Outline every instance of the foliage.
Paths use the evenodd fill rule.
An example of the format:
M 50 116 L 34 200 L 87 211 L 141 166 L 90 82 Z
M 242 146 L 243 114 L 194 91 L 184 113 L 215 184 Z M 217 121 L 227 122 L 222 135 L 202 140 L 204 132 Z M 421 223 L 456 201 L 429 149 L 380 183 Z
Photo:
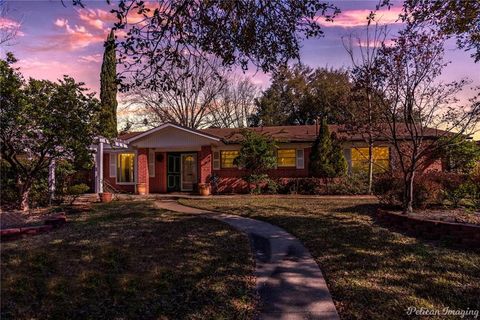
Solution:
M 83 194 L 89 190 L 89 188 L 86 184 L 82 183 L 80 184 L 76 184 L 68 187 L 67 192 L 68 197 L 67 195 L 68 200 L 67 201 L 69 205 L 72 205 L 79 196 Z
M 112 29 L 105 43 L 105 48 L 100 76 L 100 93 L 101 109 L 99 113 L 99 131 L 102 136 L 109 138 L 117 137 L 117 84 L 116 64 L 115 41 L 114 32 Z
M 478 63 L 480 60 L 480 42 L 478 36 L 480 21 L 480 2 L 467 0 L 427 0 L 423 1 L 413 0 L 405 0 L 404 5 L 404 18 L 408 23 L 412 27 L 420 25 L 428 25 L 438 29 L 444 34 L 450 37 L 455 37 L 457 41 L 457 46 L 468 51 L 473 51 L 471 55 Z
M 252 118 L 252 124 L 264 126 L 281 125 L 312 124 L 319 118 L 325 118 L 330 123 L 344 123 L 349 107 L 349 97 L 351 86 L 348 73 L 343 70 L 320 68 L 315 70 L 302 64 L 291 67 L 282 67 L 273 73 L 271 85 L 256 102 L 256 110 Z
M 300 42 L 305 38 L 321 36 L 323 32 L 317 20 L 326 18 L 330 21 L 339 11 L 333 5 L 316 0 L 304 0 L 292 2 L 283 0 L 261 1 L 238 0 L 234 1 L 211 1 L 201 2 L 184 0 L 180 1 L 160 0 L 152 3 L 141 0 L 122 0 L 112 12 L 119 19 L 115 26 L 119 29 L 125 29 L 129 31 L 119 45 L 119 62 L 125 67 L 124 87 L 127 91 L 133 87 L 145 87 L 153 90 L 174 88 L 176 83 L 169 75 L 174 68 L 183 68 L 189 55 L 208 57 L 213 56 L 218 57 L 222 65 L 226 67 L 240 66 L 245 70 L 250 62 L 264 72 L 269 72 L 293 59 L 299 59 Z M 82 0 L 73 0 L 78 3 Z
M 344 176 L 346 177 L 336 178 L 327 184 L 324 179 L 318 178 L 283 178 L 278 181 L 277 186 L 277 192 L 284 194 L 320 195 L 358 195 L 365 194 L 367 189 L 366 181 L 363 177 L 355 176 Z
M 441 146 L 436 152 L 436 155 L 440 158 L 445 158 L 446 170 L 449 171 L 467 174 L 472 172 L 476 167 L 480 160 L 480 148 L 476 142 L 467 140 L 463 137 L 458 137 L 450 141 L 440 142 Z M 446 140 L 444 137 L 442 140 Z
M 377 97 L 383 103 L 382 114 L 387 127 L 387 140 L 393 147 L 396 154 L 398 169 L 403 173 L 404 211 L 409 212 L 413 211 L 415 173 L 429 160 L 429 156 L 444 145 L 448 145 L 457 137 L 470 134 L 475 128 L 480 119 L 480 105 L 479 96 L 472 98 L 470 105 L 459 105 L 457 96 L 462 90 L 467 82 L 463 80 L 446 84 L 440 83 L 438 79 L 443 69 L 448 64 L 443 60 L 444 52 L 444 36 L 429 29 L 410 29 L 402 31 L 392 46 L 383 46 L 377 60 L 378 73 L 376 73 Z M 443 130 L 435 130 L 431 128 L 443 128 Z
M 72 78 L 66 76 L 57 83 L 44 80 L 31 79 L 27 82 L 22 78 L 21 74 L 10 66 L 9 61 L 0 60 L 0 89 L 1 93 L 0 110 L 0 137 L 2 158 L 11 166 L 15 176 L 16 185 L 19 189 L 20 195 L 20 207 L 28 211 L 29 201 L 29 194 L 35 180 L 41 176 L 41 172 L 47 169 L 51 162 L 56 159 L 63 158 L 78 164 L 91 162 L 91 157 L 89 148 L 96 133 L 96 127 L 95 116 L 99 109 L 98 101 L 90 94 L 86 94 L 82 83 L 78 83 Z
M 312 147 L 312 150 L 310 156 L 309 174 L 314 177 L 331 178 L 344 175 L 347 171 L 347 163 L 343 154 L 340 144 L 337 140 L 334 135 L 329 133 L 328 126 L 325 119 L 321 123 L 318 135 Z
M 421 174 L 417 174 L 414 184 L 415 193 L 413 200 L 413 207 L 423 209 L 429 206 L 441 204 L 446 205 L 452 205 L 456 208 L 462 200 L 469 196 L 471 184 L 465 182 L 468 181 L 466 176 L 461 174 L 440 172 L 436 171 L 432 171 Z M 404 201 L 404 194 L 401 189 L 404 183 L 403 177 L 397 175 L 393 176 L 390 174 L 385 174 L 377 177 L 374 181 L 374 193 L 379 199 L 382 204 L 396 206 L 400 206 Z
M 241 143 L 241 148 L 238 157 L 234 159 L 234 164 L 246 170 L 247 174 L 245 180 L 250 184 L 256 185 L 252 192 L 259 192 L 261 184 L 265 183 L 268 177 L 267 173 L 269 169 L 275 168 L 276 164 L 276 146 L 274 141 L 270 138 L 266 136 L 247 129 L 242 130 L 243 140 Z

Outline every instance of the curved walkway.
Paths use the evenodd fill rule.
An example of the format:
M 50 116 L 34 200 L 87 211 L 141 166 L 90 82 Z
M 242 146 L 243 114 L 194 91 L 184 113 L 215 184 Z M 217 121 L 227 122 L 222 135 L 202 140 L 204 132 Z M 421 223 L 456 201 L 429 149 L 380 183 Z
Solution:
M 213 212 L 185 206 L 173 201 L 156 201 L 156 207 L 178 212 L 200 214 L 222 221 L 248 234 L 255 255 L 256 265 L 255 273 L 256 279 L 256 285 L 261 301 L 260 319 L 339 319 L 324 278 L 318 266 L 308 251 L 299 240 L 284 230 L 271 224 L 257 220 L 239 216 Z

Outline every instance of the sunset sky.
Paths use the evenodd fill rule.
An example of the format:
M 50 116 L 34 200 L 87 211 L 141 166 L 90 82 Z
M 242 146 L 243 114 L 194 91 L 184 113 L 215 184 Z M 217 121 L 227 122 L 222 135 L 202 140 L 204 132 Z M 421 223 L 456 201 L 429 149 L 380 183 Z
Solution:
M 99 89 L 99 75 L 103 49 L 103 43 L 115 19 L 109 12 L 113 5 L 109 5 L 104 1 L 85 1 L 86 8 L 73 7 L 70 0 L 64 0 L 65 7 L 57 0 L 45 1 L 6 1 L 9 8 L 9 17 L 0 20 L 0 28 L 8 28 L 20 23 L 21 30 L 13 45 L 1 48 L 3 57 L 6 51 L 12 51 L 19 60 L 18 65 L 25 76 L 55 80 L 66 74 L 73 76 L 76 80 L 85 82 L 87 86 L 97 93 Z M 343 11 L 334 23 L 320 21 L 324 28 L 325 37 L 304 41 L 301 53 L 302 62 L 311 66 L 347 67 L 351 64 L 340 39 L 351 33 L 360 32 L 365 25 L 366 17 L 379 1 L 331 1 Z M 446 81 L 458 80 L 465 77 L 470 78 L 475 85 L 480 85 L 480 63 L 475 64 L 469 54 L 455 48 L 454 41 L 450 41 L 447 46 L 446 59 L 453 62 L 445 69 L 442 79 Z M 393 37 L 401 25 L 395 21 L 400 9 L 398 4 L 390 10 L 379 13 L 384 23 L 390 23 L 390 33 Z M 252 77 L 253 82 L 265 88 L 269 82 L 269 76 L 255 70 L 248 70 L 247 75 Z

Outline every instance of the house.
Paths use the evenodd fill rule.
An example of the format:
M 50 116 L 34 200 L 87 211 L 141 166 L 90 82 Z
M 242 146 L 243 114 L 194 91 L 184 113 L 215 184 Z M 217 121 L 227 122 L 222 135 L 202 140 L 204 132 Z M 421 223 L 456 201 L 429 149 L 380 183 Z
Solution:
M 221 193 L 240 192 L 246 191 L 247 186 L 242 177 L 246 173 L 234 165 L 234 159 L 239 153 L 242 137 L 240 129 L 228 128 L 211 128 L 198 130 L 184 127 L 171 123 L 167 123 L 146 131 L 123 134 L 111 144 L 106 140 L 100 140 L 96 147 L 96 192 L 102 192 L 105 183 L 122 192 L 145 194 L 152 193 L 163 193 L 179 191 L 186 192 L 195 191 L 199 183 L 208 183 L 213 176 L 217 178 L 217 191 Z M 318 125 L 303 125 L 301 126 L 283 126 L 248 128 L 248 129 L 272 137 L 277 143 L 277 167 L 271 170 L 270 175 L 279 178 L 308 177 L 310 149 L 318 133 Z M 368 158 L 368 150 L 362 136 L 338 125 L 330 125 L 329 128 L 341 141 L 350 172 L 365 170 Z M 379 139 L 374 148 L 374 170 L 377 172 L 389 170 L 393 162 L 391 149 L 387 142 Z M 442 170 L 441 160 L 435 160 L 430 163 L 428 169 Z M 435 131 L 430 138 L 435 138 Z

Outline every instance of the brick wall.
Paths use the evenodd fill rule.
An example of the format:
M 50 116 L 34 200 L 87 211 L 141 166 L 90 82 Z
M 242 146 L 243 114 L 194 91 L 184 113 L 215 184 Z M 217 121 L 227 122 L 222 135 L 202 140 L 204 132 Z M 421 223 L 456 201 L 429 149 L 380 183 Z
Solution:
M 145 184 L 146 190 L 146 194 L 150 193 L 149 192 L 149 181 L 148 160 L 148 149 L 146 148 L 140 148 L 139 150 L 138 148 L 137 159 L 137 182 L 140 186 L 140 184 Z
M 198 182 L 201 183 L 207 183 L 212 173 L 212 153 L 211 146 L 202 146 L 201 151 L 197 153 L 197 155 L 198 161 L 197 159 L 198 167 Z
M 480 247 L 480 226 L 462 224 L 420 219 L 411 217 L 405 215 L 383 210 L 377 210 L 377 219 L 384 224 L 412 235 L 434 240 L 445 240 L 457 245 L 476 248 Z

